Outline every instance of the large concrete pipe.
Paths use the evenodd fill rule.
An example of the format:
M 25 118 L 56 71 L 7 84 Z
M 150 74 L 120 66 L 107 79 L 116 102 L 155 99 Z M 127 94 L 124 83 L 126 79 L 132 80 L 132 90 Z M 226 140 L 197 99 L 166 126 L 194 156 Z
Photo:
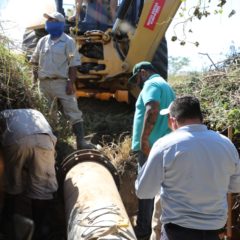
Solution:
M 117 188 L 119 181 L 117 172 L 107 157 L 96 150 L 81 150 L 73 153 L 64 160 L 61 167 L 63 174 L 64 182 L 63 182 L 66 217 L 67 221 L 67 230 L 68 240 L 88 240 L 92 239 L 111 240 L 117 239 L 128 240 L 136 240 L 136 238 L 127 214 Z

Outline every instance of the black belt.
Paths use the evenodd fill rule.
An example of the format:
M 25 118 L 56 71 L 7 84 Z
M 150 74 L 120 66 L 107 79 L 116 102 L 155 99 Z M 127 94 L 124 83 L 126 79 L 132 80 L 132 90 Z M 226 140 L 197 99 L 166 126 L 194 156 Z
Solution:
M 197 229 L 187 228 L 180 226 L 176 224 L 170 223 L 164 224 L 164 226 L 166 226 L 164 227 L 175 230 L 179 229 L 183 229 L 191 231 L 202 232 L 211 233 L 209 232 L 214 232 L 218 233 L 221 232 L 222 229 L 210 230 L 205 230 Z

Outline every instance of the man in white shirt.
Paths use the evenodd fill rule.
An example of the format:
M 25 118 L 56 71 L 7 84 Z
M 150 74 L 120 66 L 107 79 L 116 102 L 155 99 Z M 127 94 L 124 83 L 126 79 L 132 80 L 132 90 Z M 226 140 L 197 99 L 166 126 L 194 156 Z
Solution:
M 173 132 L 160 139 L 153 145 L 146 163 L 139 174 L 135 185 L 136 193 L 139 198 L 145 199 L 152 198 L 160 192 L 162 209 L 161 222 L 163 223 L 161 240 L 219 240 L 218 234 L 219 229 L 223 228 L 227 220 L 227 200 L 226 196 L 228 192 L 240 192 L 240 166 L 239 155 L 235 147 L 228 138 L 218 133 L 208 129 L 202 122 L 203 118 L 198 99 L 191 96 L 185 96 L 176 99 L 168 109 L 161 110 L 160 115 L 168 114 L 169 118 L 169 126 L 172 128 Z

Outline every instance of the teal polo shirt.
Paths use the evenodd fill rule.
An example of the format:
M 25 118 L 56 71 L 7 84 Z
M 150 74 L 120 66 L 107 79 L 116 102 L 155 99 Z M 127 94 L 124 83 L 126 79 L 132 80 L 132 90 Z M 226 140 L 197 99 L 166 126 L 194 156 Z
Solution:
M 141 150 L 140 147 L 140 142 L 146 108 L 146 104 L 152 101 L 159 102 L 160 106 L 160 110 L 168 107 L 171 102 L 175 99 L 175 94 L 173 90 L 169 84 L 158 74 L 154 74 L 145 82 L 143 88 L 138 97 L 136 102 L 136 106 L 133 125 L 132 144 L 132 150 L 137 151 Z M 163 116 L 159 114 L 155 125 L 149 137 L 149 142 L 151 147 L 155 141 L 162 137 L 171 131 L 168 126 L 168 119 L 167 115 Z

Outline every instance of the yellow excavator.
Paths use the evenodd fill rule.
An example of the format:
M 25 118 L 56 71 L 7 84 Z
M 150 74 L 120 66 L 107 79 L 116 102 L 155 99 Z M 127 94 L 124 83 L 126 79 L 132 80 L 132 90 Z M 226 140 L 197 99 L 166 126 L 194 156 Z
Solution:
M 81 54 L 81 64 L 78 68 L 78 72 L 76 84 L 76 95 L 79 97 L 94 97 L 103 100 L 107 100 L 113 98 L 120 102 L 130 102 L 130 100 L 136 98 L 139 92 L 138 88 L 128 84 L 128 79 L 131 74 L 133 66 L 140 61 L 150 61 L 156 67 L 163 78 L 167 79 L 168 58 L 167 51 L 167 44 L 164 36 L 166 31 L 182 1 L 178 0 L 123 0 L 118 7 L 116 19 L 112 26 L 108 24 L 99 22 L 88 21 L 87 15 L 83 21 L 71 23 L 66 20 L 66 32 L 74 38 Z M 41 15 L 39 21 L 35 15 L 34 22 L 27 28 L 32 31 L 28 31 L 24 38 L 23 45 L 28 50 L 29 46 L 34 47 L 37 41 L 44 34 L 44 20 Z M 55 10 L 63 12 L 62 0 L 56 0 Z M 45 12 L 51 12 L 54 8 L 53 4 L 46 7 Z M 32 38 L 31 34 L 34 34 L 34 41 L 30 41 Z
M 81 64 L 78 68 L 78 72 L 76 84 L 76 94 L 80 97 L 94 97 L 105 100 L 113 98 L 119 101 L 129 102 L 131 97 L 137 97 L 139 89 L 128 84 L 128 80 L 134 65 L 141 60 L 150 61 L 156 67 L 163 78 L 167 79 L 167 51 L 166 40 L 164 36 L 167 29 L 183 0 L 123 0 L 118 10 L 116 20 L 112 26 L 105 24 L 99 24 L 95 25 L 84 20 L 73 25 L 67 21 L 66 30 L 76 41 L 81 57 Z M 86 239 L 117 239 L 136 240 L 134 233 L 118 193 L 118 180 L 117 173 L 108 159 L 96 150 L 74 152 L 61 162 L 61 175 L 65 204 L 67 223 L 67 234 L 69 240 Z M 41 36 L 45 34 L 44 27 L 43 11 L 47 13 L 57 10 L 63 12 L 62 0 L 51 0 L 53 4 L 48 6 L 40 12 L 34 17 L 35 23 L 30 25 L 24 37 L 23 45 L 26 51 L 34 47 Z M 231 215 L 228 222 L 228 229 L 232 229 Z M 38 6 L 38 0 L 31 0 Z M 231 238 L 231 232 L 226 234 Z

